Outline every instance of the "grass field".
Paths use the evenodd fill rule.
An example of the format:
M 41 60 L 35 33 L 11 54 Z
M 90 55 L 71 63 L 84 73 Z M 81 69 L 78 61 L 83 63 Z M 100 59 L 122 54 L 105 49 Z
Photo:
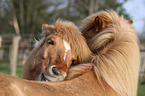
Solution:
M 10 66 L 8 64 L 4 64 L 0 63 L 0 71 L 1 73 L 10 74 Z M 22 78 L 22 66 L 17 66 L 17 70 L 16 75 L 17 77 Z
M 10 66 L 8 64 L 4 64 L 0 63 L 0 71 L 1 73 L 10 74 Z M 138 95 L 136 96 L 145 96 L 145 84 L 140 84 L 139 82 L 138 87 Z M 22 66 L 18 66 L 17 69 L 17 74 L 16 72 L 17 77 L 22 78 L 21 73 L 22 75 Z
M 145 84 L 143 84 L 139 83 L 138 86 L 138 92 L 137 96 L 145 96 Z

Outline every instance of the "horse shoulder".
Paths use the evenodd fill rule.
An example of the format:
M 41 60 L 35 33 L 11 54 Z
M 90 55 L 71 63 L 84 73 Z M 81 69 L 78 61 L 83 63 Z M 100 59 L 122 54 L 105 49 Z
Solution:
M 77 96 L 77 95 L 79 96 L 81 94 L 83 96 L 97 96 L 95 95 L 100 96 L 120 96 L 105 82 L 102 78 L 100 82 L 98 79 L 98 77 L 97 79 L 93 71 L 91 70 L 89 70 L 87 71 L 76 78 L 69 80 L 65 81 L 67 82 L 62 82 L 58 83 L 57 88 L 62 89 L 63 89 L 64 92 L 69 92 L 69 95 L 71 96 L 72 93 L 72 96 L 75 96 L 73 95 Z

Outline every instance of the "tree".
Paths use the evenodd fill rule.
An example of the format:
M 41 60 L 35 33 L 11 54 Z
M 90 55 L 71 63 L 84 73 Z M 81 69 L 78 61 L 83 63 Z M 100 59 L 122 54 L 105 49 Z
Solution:
M 12 25 L 15 30 L 15 33 L 19 33 L 20 30 L 20 34 L 27 33 L 32 33 L 36 31 L 34 30 L 40 30 L 40 27 L 42 23 L 53 23 L 57 18 L 61 18 L 63 19 L 72 21 L 76 23 L 77 24 L 79 24 L 80 20 L 91 14 L 92 14 L 100 10 L 111 9 L 115 10 L 118 14 L 123 15 L 127 18 L 129 18 L 129 17 L 125 12 L 125 11 L 122 6 L 125 1 L 122 3 L 118 2 L 118 0 L 57 0 L 57 2 L 53 0 L 1 0 L 1 3 L 4 3 L 2 7 L 1 7 L 5 11 L 0 13 L 5 13 L 5 15 L 3 19 L 5 19 L 6 25 L 8 26 Z M 0 25 L 0 27 L 2 26 L 4 25 Z
M 119 15 L 124 15 L 125 18 L 129 19 L 129 15 L 127 14 L 126 14 L 125 10 L 122 6 L 124 5 L 122 4 L 126 2 L 126 0 L 125 0 L 121 3 L 122 2 L 118 2 L 118 0 L 58 0 L 60 1 L 56 3 L 53 3 L 55 7 L 53 7 L 53 11 L 50 12 L 53 13 L 53 16 L 51 20 L 58 19 L 56 18 L 61 18 L 63 19 L 72 21 L 76 23 L 77 24 L 79 24 L 82 19 L 88 16 L 89 16 L 89 15 L 101 10 L 112 9 L 116 11 Z M 60 7 L 61 5 L 61 9 Z
M 112 9 L 118 13 L 120 15 L 124 15 L 128 20 L 129 18 L 128 14 L 125 13 L 125 9 L 121 6 L 123 6 L 123 3 L 125 3 L 125 1 L 121 3 L 122 2 L 118 2 L 118 0 L 78 0 L 80 1 L 76 0 L 75 0 L 76 6 L 79 6 L 74 8 L 80 9 L 82 9 L 80 10 L 85 12 L 80 13 L 82 14 L 83 13 L 85 17 L 86 14 L 87 16 L 91 14 L 101 10 Z M 81 8 L 80 7 L 81 5 Z
M 40 24 L 46 20 L 42 19 L 47 17 L 45 16 L 48 16 L 48 13 L 46 11 L 49 6 L 49 3 L 45 2 L 48 0 L 7 0 L 3 1 L 0 1 L 0 2 L 4 4 L 2 5 L 1 3 L 1 8 L 5 11 L 0 13 L 4 13 L 4 17 L 1 16 L 0 20 L 4 19 L 7 24 L 7 26 L 11 25 L 15 29 L 15 33 L 18 34 L 30 33 L 34 32 L 35 26 L 39 25 Z M 2 24 L 0 27 L 2 26 L 4 27 Z M 12 31 L 14 31 L 13 29 Z

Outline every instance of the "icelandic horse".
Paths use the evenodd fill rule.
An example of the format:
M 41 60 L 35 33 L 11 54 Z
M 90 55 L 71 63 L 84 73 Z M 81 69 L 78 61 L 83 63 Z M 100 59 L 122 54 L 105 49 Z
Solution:
M 133 29 L 131 25 L 131 21 L 124 20 L 123 17 L 119 17 L 114 11 L 110 11 L 106 12 L 102 11 L 87 18 L 83 21 L 80 29 L 86 39 L 90 49 L 94 54 L 92 61 L 94 63 L 82 64 L 78 64 L 70 67 L 67 72 L 67 76 L 65 80 L 60 82 L 51 82 L 33 81 L 21 79 L 3 74 L 0 74 L 0 94 L 3 96 L 21 96 L 30 95 L 41 96 L 39 95 L 48 96 L 55 96 L 59 95 L 64 96 L 81 96 L 79 95 L 88 96 L 121 96 L 119 95 L 126 96 L 135 96 L 136 94 L 138 77 L 139 69 L 139 49 L 137 44 L 137 40 L 136 33 Z M 28 58 L 28 61 L 34 60 L 34 58 Z M 38 78 L 43 76 L 37 76 Z M 40 72 L 39 74 L 43 75 Z M 43 68 L 46 69 L 48 68 Z
M 0 74 L 0 95 L 3 96 L 82 96 L 113 96 L 119 96 L 102 78 L 98 79 L 95 74 L 93 70 L 93 66 L 92 63 L 85 63 L 83 64 L 73 64 L 67 71 L 67 76 L 65 80 L 63 81 L 58 80 L 58 78 L 52 78 L 45 76 L 43 78 L 54 81 L 56 81 L 57 80 L 61 82 L 57 82 L 36 81 L 22 79 L 8 75 L 1 73 Z M 61 58 L 64 60 L 64 57 L 70 61 L 71 60 L 67 55 L 71 58 L 75 56 L 77 58 L 77 62 L 83 62 L 87 60 L 89 60 L 91 53 L 85 41 L 75 25 L 74 24 L 69 22 L 65 22 L 58 20 L 54 25 L 56 26 L 53 26 L 43 25 L 45 29 L 42 28 L 43 31 L 42 32 L 46 37 L 43 38 L 34 49 L 30 55 L 28 59 L 24 69 L 25 71 L 27 67 L 28 74 L 27 71 L 24 76 L 35 80 L 40 78 L 43 77 L 38 75 L 43 75 L 40 72 L 44 72 L 43 74 L 45 75 L 55 75 L 59 77 L 56 73 L 57 71 L 61 72 L 63 71 L 64 73 L 64 70 L 60 69 L 55 62 L 55 69 L 58 68 L 58 70 L 51 74 L 50 68 L 52 68 L 48 66 L 53 66 L 54 63 L 50 63 L 46 62 L 45 64 L 45 58 L 48 59 L 48 54 L 50 54 L 47 49 L 51 46 L 52 48 L 54 44 L 59 44 L 60 46 L 61 47 L 57 46 L 56 47 L 64 49 L 70 49 L 66 55 L 66 53 L 58 54 L 58 59 Z M 65 34 L 66 30 L 68 33 L 71 32 L 73 37 L 72 40 L 75 40 L 69 42 L 69 39 L 72 37 L 68 37 L 66 36 L 71 34 Z M 44 71 L 50 71 L 50 74 L 45 74 L 45 73 Z M 59 62 L 64 65 L 66 64 L 70 64 L 70 62 L 69 63 L 65 63 L 66 61 L 62 61 L 65 62 L 63 63 Z M 56 30 L 51 30 L 50 32 L 50 27 L 54 28 Z M 63 39 L 68 42 L 67 44 L 63 42 Z M 76 40 L 76 42 L 74 46 L 71 42 L 75 42 L 75 41 Z M 57 53 L 51 56 L 56 56 Z M 68 48 L 69 43 L 70 44 L 70 48 Z M 77 52 L 80 54 L 75 54 L 75 52 Z M 29 76 L 29 72 L 33 72 L 30 74 Z M 35 72 L 37 75 L 33 75 Z M 52 50 L 57 48 L 54 47 Z M 50 38 L 49 37 L 53 36 L 54 37 Z M 77 50 L 80 48 L 82 50 Z M 52 51 L 52 55 L 53 53 L 55 51 Z M 55 31 L 59 31 L 58 33 Z M 75 48 L 77 49 L 73 49 L 73 47 Z M 32 74 L 32 78 L 30 77 Z M 62 51 L 66 52 L 65 50 Z M 61 43 L 56 43 L 59 42 Z M 43 50 L 45 49 L 46 51 Z M 44 69 L 42 68 L 45 67 Z
M 136 96 L 137 92 L 137 88 L 139 72 L 140 60 L 140 54 L 136 32 L 131 25 L 134 22 L 131 20 L 129 21 L 124 19 L 123 16 L 119 16 L 112 10 L 108 11 L 101 11 L 88 17 L 83 20 L 81 25 L 80 30 L 87 41 L 87 43 L 91 51 L 95 54 L 92 60 L 93 65 L 94 63 L 94 68 L 96 75 L 97 73 L 98 78 L 101 78 L 121 96 Z

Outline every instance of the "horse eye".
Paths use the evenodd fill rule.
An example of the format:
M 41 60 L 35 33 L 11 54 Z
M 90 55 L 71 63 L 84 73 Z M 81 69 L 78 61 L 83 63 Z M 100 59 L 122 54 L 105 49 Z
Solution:
M 76 62 L 76 60 L 72 60 L 72 64 L 75 64 Z
M 47 41 L 47 44 L 55 45 L 54 44 L 53 40 L 48 39 L 50 40 Z
M 41 59 L 44 60 L 45 59 L 43 55 Z

